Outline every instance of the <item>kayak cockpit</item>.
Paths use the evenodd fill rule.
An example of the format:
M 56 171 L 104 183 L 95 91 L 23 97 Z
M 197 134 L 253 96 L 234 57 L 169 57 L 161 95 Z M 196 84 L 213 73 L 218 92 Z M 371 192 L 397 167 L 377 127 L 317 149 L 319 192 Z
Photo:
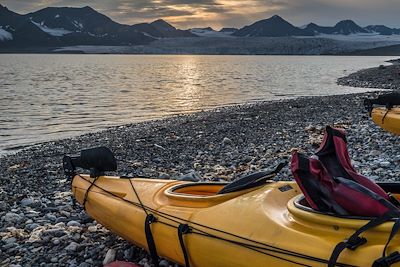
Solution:
M 176 185 L 168 189 L 168 192 L 171 194 L 186 196 L 196 196 L 203 197 L 216 195 L 227 183 L 199 183 L 195 182 L 197 183 L 192 183 L 182 184 Z
M 256 189 L 257 188 L 251 188 L 235 192 L 220 194 L 221 190 L 230 183 L 204 182 L 195 182 L 191 183 L 180 183 L 168 186 L 158 193 L 166 197 L 170 205 L 186 207 L 208 207 L 216 205 L 234 198 L 247 193 Z

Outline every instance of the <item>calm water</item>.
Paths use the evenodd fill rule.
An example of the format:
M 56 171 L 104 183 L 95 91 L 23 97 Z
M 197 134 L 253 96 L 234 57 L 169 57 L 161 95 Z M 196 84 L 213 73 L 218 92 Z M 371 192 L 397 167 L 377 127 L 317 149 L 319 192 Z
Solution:
M 337 86 L 335 82 L 338 77 L 363 68 L 379 65 L 389 58 L 385 57 L 279 56 L 207 56 L 111 55 L 0 55 L 0 151 L 50 140 L 79 134 L 116 125 L 156 118 L 179 113 L 193 112 L 218 106 L 258 101 L 316 95 L 342 94 L 362 91 L 358 89 Z

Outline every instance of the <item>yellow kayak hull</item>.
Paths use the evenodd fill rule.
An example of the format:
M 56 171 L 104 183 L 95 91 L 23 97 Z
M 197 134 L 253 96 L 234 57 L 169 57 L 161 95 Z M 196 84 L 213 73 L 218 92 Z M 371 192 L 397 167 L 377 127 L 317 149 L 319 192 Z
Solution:
M 385 108 L 379 107 L 381 108 L 374 108 L 371 113 L 372 120 L 379 126 L 385 130 L 394 134 L 399 135 L 400 135 L 400 108 L 393 108 L 389 111 Z
M 144 230 L 146 214 L 131 186 L 135 188 L 143 206 L 157 218 L 157 222 L 150 224 L 158 254 L 181 265 L 185 263 L 178 235 L 177 228 L 180 223 L 185 223 L 199 231 L 207 234 L 188 233 L 183 236 L 191 266 L 297 266 L 301 264 L 308 266 L 325 266 L 335 245 L 351 235 L 357 229 L 368 221 L 360 219 L 345 219 L 317 213 L 304 209 L 295 204 L 302 194 L 295 182 L 268 182 L 263 186 L 238 192 L 219 195 L 215 194 L 224 186 L 216 183 L 200 184 L 168 180 L 142 179 L 129 179 L 114 177 L 98 177 L 94 186 L 90 186 L 94 180 L 85 175 L 78 175 L 73 178 L 72 189 L 77 200 L 82 204 L 86 195 L 85 207 L 88 214 L 111 231 L 138 246 L 148 249 Z M 388 222 L 366 232 L 363 236 L 369 241 L 355 250 L 344 250 L 337 262 L 359 266 L 371 266 L 374 261 L 380 257 L 393 223 Z M 388 249 L 388 254 L 400 250 L 400 238 L 396 235 Z M 86 194 L 89 186 L 91 190 Z

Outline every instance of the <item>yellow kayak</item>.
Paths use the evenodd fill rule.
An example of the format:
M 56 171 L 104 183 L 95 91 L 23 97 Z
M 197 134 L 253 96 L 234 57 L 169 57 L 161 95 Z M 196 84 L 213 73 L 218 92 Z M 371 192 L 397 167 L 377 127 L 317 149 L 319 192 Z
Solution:
M 134 244 L 148 250 L 145 221 L 150 215 L 155 218 L 149 226 L 158 255 L 181 265 L 185 265 L 185 255 L 191 266 L 326 266 L 335 246 L 368 222 L 367 218 L 341 217 L 315 212 L 306 205 L 298 185 L 294 182 L 276 182 L 268 181 L 261 186 L 223 194 L 218 193 L 227 184 L 219 183 L 196 183 L 168 180 L 163 180 L 101 176 L 97 178 L 91 178 L 87 175 L 75 175 L 72 184 L 72 191 L 78 201 L 85 206 L 87 213 L 111 231 Z M 382 251 L 394 222 L 386 222 L 362 234 L 369 241 L 354 250 L 346 249 L 341 253 L 336 266 L 371 266 L 374 261 L 382 256 Z M 396 235 L 388 247 L 387 255 L 400 250 L 400 236 Z M 177 231 L 184 229 L 188 231 Z
M 371 116 L 373 121 L 379 126 L 385 130 L 394 134 L 399 135 L 400 135 L 400 108 L 391 108 L 389 111 L 387 108 L 383 107 L 377 107 L 372 109 Z

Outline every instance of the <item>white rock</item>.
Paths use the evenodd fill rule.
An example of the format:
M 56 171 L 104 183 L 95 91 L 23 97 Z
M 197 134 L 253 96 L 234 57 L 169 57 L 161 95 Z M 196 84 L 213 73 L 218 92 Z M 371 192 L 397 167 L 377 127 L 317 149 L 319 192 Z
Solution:
M 88 229 L 89 232 L 96 232 L 97 231 L 97 227 L 95 226 L 89 226 Z
M 109 264 L 110 263 L 114 261 L 116 256 L 116 251 L 113 249 L 109 249 L 107 252 L 105 257 L 103 261 L 103 265 Z

